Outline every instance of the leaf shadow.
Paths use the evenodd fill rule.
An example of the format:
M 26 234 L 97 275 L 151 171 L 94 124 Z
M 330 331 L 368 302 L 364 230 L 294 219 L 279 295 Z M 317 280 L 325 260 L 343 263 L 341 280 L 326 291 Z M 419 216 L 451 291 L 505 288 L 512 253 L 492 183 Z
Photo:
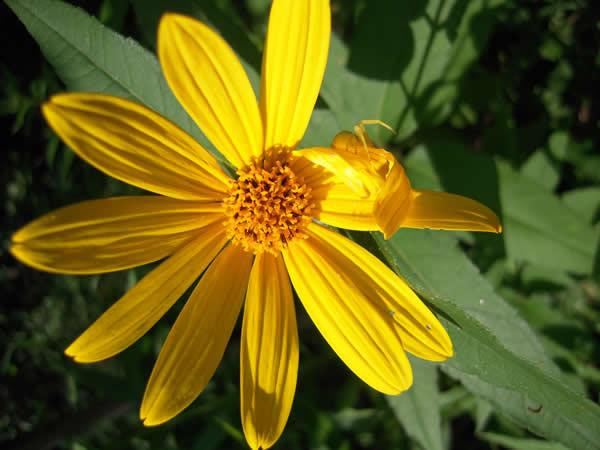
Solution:
M 364 8 L 357 19 L 356 32 L 350 43 L 350 54 L 348 62 L 348 69 L 368 78 L 384 81 L 394 81 L 399 80 L 404 69 L 408 64 L 413 56 L 414 44 L 414 38 L 410 28 L 410 22 L 424 13 L 426 2 L 399 2 L 392 0 L 383 0 L 375 2 L 369 2 Z M 398 37 L 403 41 L 398 45 Z
M 381 115 L 395 118 L 391 125 L 401 131 L 410 117 L 416 119 L 417 125 L 424 126 L 438 123 L 456 107 L 456 99 L 461 98 L 460 91 L 469 88 L 461 83 L 462 76 L 469 65 L 485 44 L 496 10 L 492 5 L 492 0 L 482 0 L 480 9 L 475 13 L 468 13 L 470 2 L 466 0 L 446 0 L 406 1 L 383 0 L 376 2 L 369 2 L 361 11 L 356 24 L 356 31 L 350 42 L 347 70 L 368 79 L 389 83 L 386 98 L 382 98 Z M 449 41 L 452 47 L 445 49 L 444 41 Z M 400 133 L 400 138 L 407 137 Z
M 501 202 L 498 170 L 494 159 L 484 154 L 480 154 L 468 150 L 462 142 L 452 135 L 441 133 L 427 141 L 428 155 L 445 191 L 465 196 L 479 201 L 496 213 L 502 222 L 504 217 L 502 201 Z M 499 235 L 488 233 L 474 233 L 476 246 L 480 252 L 481 262 L 485 267 L 495 259 L 506 255 L 504 233 Z

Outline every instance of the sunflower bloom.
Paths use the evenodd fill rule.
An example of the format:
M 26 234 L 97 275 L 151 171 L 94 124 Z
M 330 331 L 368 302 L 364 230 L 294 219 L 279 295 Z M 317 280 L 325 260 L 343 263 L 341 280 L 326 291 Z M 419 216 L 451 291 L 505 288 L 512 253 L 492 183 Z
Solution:
M 173 93 L 219 151 L 237 170 L 237 177 L 230 179 L 207 150 L 176 126 L 144 106 L 108 95 L 76 93 L 53 96 L 42 108 L 49 125 L 81 157 L 106 174 L 157 195 L 111 198 L 84 202 L 54 211 L 24 226 L 13 235 L 11 251 L 16 258 L 35 268 L 57 273 L 90 274 L 111 272 L 163 260 L 69 346 L 65 353 L 82 364 L 103 360 L 121 352 L 147 332 L 189 287 L 199 279 L 165 341 L 148 382 L 139 416 L 148 427 L 168 421 L 188 406 L 205 388 L 221 359 L 242 307 L 243 313 L 240 362 L 241 418 L 246 439 L 252 448 L 269 448 L 278 439 L 288 418 L 294 396 L 298 367 L 298 340 L 292 286 L 323 337 L 351 370 L 371 387 L 386 394 L 397 394 L 411 387 L 412 373 L 405 351 L 430 361 L 443 361 L 453 354 L 452 344 L 444 328 L 406 283 L 369 252 L 320 223 L 356 229 L 382 229 L 372 217 L 378 209 L 364 187 L 373 182 L 373 192 L 380 192 L 381 179 L 370 175 L 362 178 L 358 187 L 338 170 L 349 164 L 330 167 L 322 163 L 333 151 L 328 148 L 294 150 L 305 131 L 318 94 L 327 59 L 330 31 L 329 0 L 275 0 L 271 8 L 258 102 L 240 62 L 224 40 L 203 24 L 183 15 L 165 14 L 159 26 L 158 53 L 164 74 Z

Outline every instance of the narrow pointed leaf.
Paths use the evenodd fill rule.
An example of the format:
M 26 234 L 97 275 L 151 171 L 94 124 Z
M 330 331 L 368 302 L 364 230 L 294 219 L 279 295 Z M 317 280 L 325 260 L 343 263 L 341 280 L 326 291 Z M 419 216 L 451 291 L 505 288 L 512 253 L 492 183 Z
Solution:
M 530 328 L 503 299 L 494 293 L 493 289 L 461 251 L 453 238 L 439 233 L 411 230 L 402 230 L 387 242 L 380 236 L 375 237 L 378 246 L 394 269 L 400 273 L 418 293 L 438 310 L 454 344 L 456 355 L 441 366 L 443 370 L 463 383 L 467 389 L 489 401 L 497 410 L 533 432 L 548 439 L 555 440 L 575 449 L 593 449 L 600 440 L 600 407 L 573 391 L 562 379 L 560 372 L 545 354 L 540 343 Z
M 83 10 L 58 0 L 6 0 L 7 4 L 19 18 L 39 45 L 45 56 L 70 91 L 100 92 L 134 100 L 147 106 L 173 122 L 190 134 L 220 158 L 212 146 L 180 105 L 170 91 L 164 79 L 156 57 L 132 39 L 128 39 L 104 26 L 95 18 L 90 16 Z

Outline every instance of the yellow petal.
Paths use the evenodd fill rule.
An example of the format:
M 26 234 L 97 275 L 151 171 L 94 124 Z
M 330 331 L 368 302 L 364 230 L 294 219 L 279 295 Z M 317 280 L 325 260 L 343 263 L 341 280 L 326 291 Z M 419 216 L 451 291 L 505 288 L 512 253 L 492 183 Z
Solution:
M 458 230 L 502 233 L 502 227 L 497 216 L 489 208 L 478 202 L 469 198 L 449 193 L 428 191 L 415 191 L 412 196 L 411 205 L 406 217 L 402 223 L 402 227 L 413 228 L 422 228 L 446 230 Z
M 310 236 L 308 241 L 324 258 L 332 263 L 333 273 L 344 274 L 348 279 L 350 284 L 355 286 L 356 295 L 361 296 L 363 304 L 370 304 L 382 311 L 395 323 L 404 349 L 413 354 L 424 359 L 436 361 L 442 361 L 453 355 L 452 343 L 446 331 L 438 320 L 407 284 L 381 261 L 355 242 L 321 226 L 314 224 L 310 228 Z
M 223 198 L 228 188 L 228 179 L 212 156 L 192 138 L 172 123 L 145 107 L 130 101 L 116 97 L 98 94 L 69 93 L 53 96 L 42 108 L 47 121 L 59 136 L 81 157 L 96 168 L 113 177 L 149 191 L 184 200 L 215 200 Z
M 385 239 L 389 239 L 403 224 L 410 210 L 413 194 L 409 180 L 402 166 L 392 156 L 392 160 L 390 164 L 389 172 L 386 176 L 385 181 L 381 189 L 377 195 L 374 210 L 374 217 L 380 231 L 382 231 Z
M 327 172 L 336 177 L 336 181 L 344 184 L 354 192 L 359 198 L 373 198 L 381 188 L 384 182 L 383 176 L 376 171 L 375 164 L 366 153 L 367 149 L 362 149 L 366 152 L 363 154 L 357 153 L 343 152 L 330 148 L 317 147 L 298 150 L 292 154 L 296 157 L 300 157 L 305 158 L 315 166 L 323 168 Z
M 311 187 L 311 198 L 315 203 L 313 210 L 313 216 L 321 222 L 341 228 L 365 231 L 373 231 L 379 229 L 374 216 L 374 211 L 379 179 L 368 174 L 369 166 L 367 160 L 363 160 L 355 155 L 343 155 L 334 150 L 327 148 L 311 148 L 299 150 L 293 153 L 292 169 L 298 176 L 303 177 L 306 184 Z
M 181 312 L 167 338 L 156 363 L 146 389 L 140 411 L 140 416 L 146 426 L 158 425 L 171 419 L 189 405 L 202 391 L 212 376 L 220 361 L 233 329 L 243 301 L 252 264 L 252 255 L 235 246 L 230 246 L 225 248 L 209 267 L 198 284 Z
M 137 266 L 161 259 L 170 254 L 181 245 L 192 238 L 199 227 L 223 219 L 221 203 L 188 202 L 157 196 L 131 196 L 88 201 L 58 209 L 35 220 L 17 231 L 12 237 L 11 253 L 22 262 L 38 269 L 56 273 L 83 274 L 104 273 Z
M 381 301 L 382 289 L 359 268 L 320 236 L 330 238 L 329 234 L 336 234 L 316 225 L 309 228 L 309 239 L 293 241 L 283 253 L 286 265 L 293 285 L 308 314 L 331 347 L 353 372 L 374 389 L 387 394 L 397 394 L 409 388 L 412 382 L 412 372 L 404 350 L 399 328 Z
M 279 437 L 287 421 L 294 397 L 298 367 L 298 338 L 293 298 L 290 283 L 282 258 L 263 253 L 256 257 L 250 277 L 246 299 L 243 322 L 240 359 L 241 373 L 241 405 L 242 423 L 246 439 L 252 449 L 266 449 L 272 446 Z
M 205 25 L 189 17 L 170 13 L 164 15 L 161 20 L 158 33 L 158 53 L 164 74 L 171 89 L 179 101 L 218 150 L 236 167 L 241 167 L 250 162 L 252 157 L 261 155 L 263 148 L 263 127 L 255 95 L 244 69 L 234 52 L 221 37 Z
M 78 362 L 90 363 L 106 359 L 124 350 L 147 332 L 166 312 L 200 275 L 225 244 L 227 240 L 222 225 L 218 223 L 207 226 L 197 232 L 195 238 L 150 272 L 111 307 L 64 351 Z
M 260 103 L 265 131 L 265 148 L 279 145 L 291 148 L 296 146 L 304 134 L 318 95 L 326 65 L 329 46 L 331 22 L 329 0 L 274 0 L 271 9 L 263 58 Z

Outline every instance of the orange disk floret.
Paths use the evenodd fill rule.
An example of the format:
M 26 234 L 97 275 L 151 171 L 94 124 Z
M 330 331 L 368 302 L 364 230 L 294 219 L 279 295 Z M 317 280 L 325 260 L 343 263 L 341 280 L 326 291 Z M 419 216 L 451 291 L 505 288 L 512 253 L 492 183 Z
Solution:
M 229 195 L 224 201 L 225 213 L 228 217 L 226 223 L 228 235 L 234 244 L 239 245 L 247 251 L 257 254 L 265 251 L 277 255 L 291 240 L 307 236 L 302 232 L 311 219 L 311 210 L 314 205 L 311 201 L 311 188 L 305 184 L 303 178 L 295 175 L 288 162 L 288 152 L 277 150 L 266 154 L 263 158 L 237 171 L 238 179 L 232 182 Z

